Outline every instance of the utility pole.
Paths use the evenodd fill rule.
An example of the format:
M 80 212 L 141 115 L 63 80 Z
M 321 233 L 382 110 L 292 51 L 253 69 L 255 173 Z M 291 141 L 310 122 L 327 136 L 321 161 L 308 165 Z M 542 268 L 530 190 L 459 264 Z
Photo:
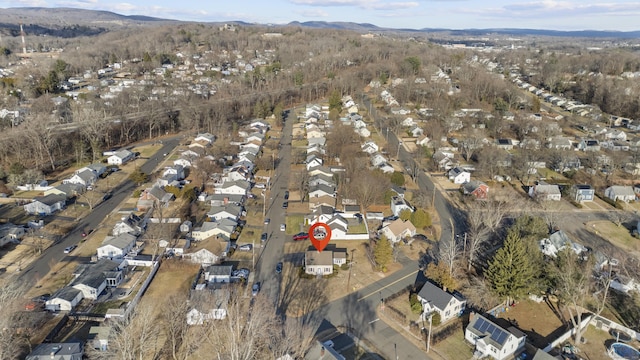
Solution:
M 397 349 L 397 345 L 398 344 L 394 343 L 394 347 L 395 355 L 396 360 L 398 360 Z
M 429 317 L 429 327 L 427 343 L 427 353 L 429 353 L 430 349 L 430 342 L 432 327 L 432 315 L 433 317 L 432 313 Z

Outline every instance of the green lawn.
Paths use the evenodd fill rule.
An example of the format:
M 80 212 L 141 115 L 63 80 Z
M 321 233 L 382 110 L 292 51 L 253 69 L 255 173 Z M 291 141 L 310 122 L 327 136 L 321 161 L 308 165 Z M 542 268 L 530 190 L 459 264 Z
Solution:
M 452 335 L 438 343 L 437 345 L 433 346 L 434 350 L 439 354 L 446 359 L 471 359 L 473 355 L 473 350 L 472 346 L 465 341 L 463 331 L 457 331 Z
M 361 223 L 349 223 L 349 225 L 347 233 L 350 234 L 362 234 L 367 233 L 367 230 L 366 225 L 363 220 L 363 222 Z
M 308 143 L 309 142 L 305 139 L 301 140 L 293 140 L 292 143 L 292 147 L 307 147 Z
M 293 235 L 301 231 L 300 228 L 301 225 L 304 224 L 304 216 L 302 215 L 290 215 L 286 217 L 286 234 Z M 304 230 L 308 227 L 304 226 L 303 228 Z

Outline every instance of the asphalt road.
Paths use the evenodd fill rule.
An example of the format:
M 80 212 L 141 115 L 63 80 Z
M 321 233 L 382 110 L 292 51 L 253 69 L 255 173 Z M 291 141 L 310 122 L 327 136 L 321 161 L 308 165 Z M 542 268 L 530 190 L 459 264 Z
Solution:
M 268 240 L 263 244 L 263 248 L 258 257 L 254 274 L 254 281 L 261 282 L 261 291 L 266 293 L 277 305 L 282 274 L 276 274 L 275 269 L 278 262 L 283 261 L 284 245 L 287 238 L 284 232 L 280 230 L 280 225 L 285 224 L 286 212 L 282 207 L 285 193 L 288 188 L 290 174 L 291 156 L 291 145 L 293 124 L 296 120 L 295 110 L 291 110 L 285 120 L 280 140 L 280 147 L 274 173 L 271 182 L 271 187 L 265 193 L 267 203 L 265 217 L 270 219 L 270 223 L 264 226 L 264 230 L 268 235 Z
M 32 286 L 37 282 L 37 279 L 49 273 L 51 264 L 67 261 L 72 261 L 78 259 L 72 254 L 64 254 L 64 248 L 73 245 L 79 244 L 82 239 L 81 235 L 83 231 L 91 229 L 96 229 L 107 216 L 117 208 L 121 202 L 131 195 L 136 186 L 132 181 L 126 180 L 118 187 L 113 189 L 111 198 L 97 205 L 89 215 L 79 221 L 78 225 L 69 233 L 57 243 L 51 246 L 43 252 L 39 258 L 23 270 L 18 276 L 18 280 L 26 283 Z M 162 154 L 171 152 L 178 144 L 182 136 L 176 136 L 164 139 L 162 148 L 158 150 L 157 155 L 150 158 L 140 167 L 143 172 L 150 173 L 165 159 Z
M 421 274 L 415 261 L 405 258 L 400 260 L 403 266 L 400 270 L 381 279 L 360 290 L 328 304 L 315 311 L 312 315 L 323 319 L 336 326 L 345 326 L 358 338 L 365 339 L 374 349 L 378 351 L 377 355 L 385 359 L 414 359 L 430 359 L 423 350 L 417 347 L 394 329 L 390 327 L 378 317 L 376 310 L 383 311 L 381 305 L 385 298 L 400 291 L 408 286 L 413 285 Z
M 467 231 L 466 215 L 458 209 L 450 204 L 439 191 L 435 191 L 434 202 L 435 208 L 439 216 L 442 230 L 440 240 L 449 241 L 454 234 L 463 233 Z M 397 148 L 399 140 L 395 133 L 385 123 L 385 119 L 379 115 L 367 96 L 363 94 L 363 103 L 373 118 L 376 125 L 382 135 L 386 136 L 388 142 L 391 148 Z M 433 194 L 435 187 L 434 183 L 426 173 L 422 170 L 417 173 L 415 180 L 420 189 L 429 194 Z M 410 153 L 405 150 L 404 146 L 400 146 L 398 153 L 398 159 L 402 164 L 403 168 L 408 169 L 418 168 L 413 166 L 415 161 Z M 450 225 L 453 224 L 453 229 Z

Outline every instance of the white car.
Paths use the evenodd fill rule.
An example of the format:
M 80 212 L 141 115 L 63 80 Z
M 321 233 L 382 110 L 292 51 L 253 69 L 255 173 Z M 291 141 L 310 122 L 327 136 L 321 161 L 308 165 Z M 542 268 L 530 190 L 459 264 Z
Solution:
M 259 184 L 255 184 L 255 188 L 261 189 L 265 189 L 266 188 L 266 184 L 262 183 L 257 183 Z
M 238 250 L 243 251 L 251 251 L 252 249 L 252 244 L 245 244 L 240 246 L 239 245 Z
M 280 227 L 280 231 L 284 231 L 283 232 L 286 230 L 286 226 L 285 224 L 281 224 Z

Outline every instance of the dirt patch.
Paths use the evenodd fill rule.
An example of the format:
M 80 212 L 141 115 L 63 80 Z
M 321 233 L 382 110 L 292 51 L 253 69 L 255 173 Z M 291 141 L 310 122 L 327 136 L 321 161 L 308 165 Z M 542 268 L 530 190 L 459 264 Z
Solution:
M 150 284 L 141 300 L 141 304 L 155 304 L 156 312 L 157 316 L 163 309 L 162 303 L 166 301 L 172 295 L 184 294 L 188 292 L 198 273 L 200 268 L 199 264 L 192 264 L 184 261 L 176 260 L 164 260 L 161 265 L 153 280 Z

